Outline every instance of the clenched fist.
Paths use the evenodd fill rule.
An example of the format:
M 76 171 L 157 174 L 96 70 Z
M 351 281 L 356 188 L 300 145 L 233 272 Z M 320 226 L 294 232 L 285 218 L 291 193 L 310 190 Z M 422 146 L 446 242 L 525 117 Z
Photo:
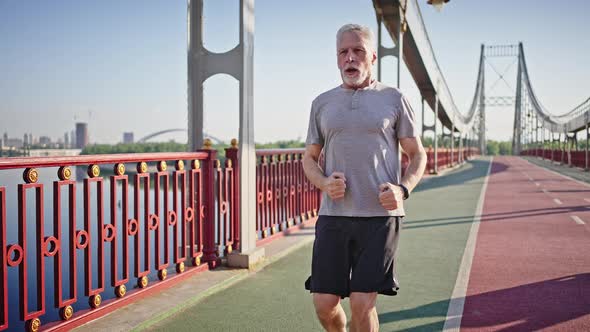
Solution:
M 343 173 L 339 172 L 333 172 L 327 179 L 326 177 L 325 183 L 322 189 L 324 191 L 328 194 L 330 198 L 334 200 L 344 197 L 346 186 L 346 179 Z
M 379 200 L 382 207 L 387 210 L 394 210 L 403 205 L 403 201 L 404 195 L 403 190 L 399 186 L 388 183 L 382 183 L 379 188 L 380 192 L 379 196 Z

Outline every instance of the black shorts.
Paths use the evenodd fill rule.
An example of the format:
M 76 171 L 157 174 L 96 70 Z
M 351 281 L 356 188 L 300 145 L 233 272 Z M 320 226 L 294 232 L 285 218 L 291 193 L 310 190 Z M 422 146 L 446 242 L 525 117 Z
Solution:
M 401 217 L 345 217 L 320 215 L 315 226 L 315 239 L 313 248 L 312 269 L 312 274 L 305 283 L 305 288 L 313 293 L 324 293 L 338 295 L 343 298 L 349 296 L 351 292 L 377 293 L 387 295 L 396 295 L 399 288 L 395 273 L 395 256 L 398 243 L 401 224 Z

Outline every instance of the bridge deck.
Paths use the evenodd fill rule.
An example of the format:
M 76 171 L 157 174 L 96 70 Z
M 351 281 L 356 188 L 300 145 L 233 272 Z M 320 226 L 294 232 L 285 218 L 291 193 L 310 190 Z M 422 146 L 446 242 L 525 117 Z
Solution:
M 494 159 L 486 189 L 484 185 L 490 162 L 484 159 L 472 161 L 467 165 L 444 176 L 430 179 L 421 185 L 408 203 L 409 215 L 405 221 L 400 249 L 399 269 L 402 287 L 397 297 L 379 297 L 378 308 L 382 331 L 417 330 L 443 330 L 450 302 L 454 306 L 464 303 L 464 316 L 448 318 L 447 327 L 462 323 L 461 328 L 467 330 L 535 330 L 543 328 L 554 330 L 590 330 L 590 271 L 589 212 L 590 187 L 559 176 L 516 157 Z M 303 282 L 309 273 L 311 248 L 309 244 L 251 276 L 148 328 L 154 331 L 166 330 L 241 331 L 321 331 L 320 325 L 315 318 L 310 296 L 303 288 Z M 472 264 L 470 270 L 463 259 L 466 246 L 470 242 L 470 233 L 476 236 Z M 482 188 L 485 192 L 481 223 L 477 223 L 477 209 Z M 457 282 L 457 276 L 467 268 L 470 276 L 468 284 Z M 472 232 L 472 226 L 479 226 L 479 233 Z M 349 313 L 348 301 L 344 301 L 345 309 Z

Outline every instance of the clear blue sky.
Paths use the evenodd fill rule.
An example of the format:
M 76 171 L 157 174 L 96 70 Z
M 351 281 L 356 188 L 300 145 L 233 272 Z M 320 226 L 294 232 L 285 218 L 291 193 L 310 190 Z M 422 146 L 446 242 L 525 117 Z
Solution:
M 90 121 L 90 142 L 119 142 L 124 131 L 134 131 L 137 138 L 162 129 L 187 127 L 186 61 L 186 1 L 176 0 L 77 1 L 71 0 L 38 1 L 0 0 L 0 133 L 8 132 L 10 137 L 22 137 L 25 132 L 57 138 L 72 130 L 76 121 Z M 480 44 L 511 44 L 522 41 L 535 91 L 547 108 L 556 114 L 563 113 L 590 96 L 590 41 L 588 37 L 590 4 L 586 0 L 554 1 L 544 0 L 450 1 L 440 14 L 419 0 L 425 22 L 438 60 L 458 106 L 464 111 L 472 101 Z M 335 58 L 335 32 L 343 23 L 356 22 L 377 28 L 371 0 L 278 1 L 256 0 L 255 5 L 255 137 L 258 142 L 305 137 L 310 103 L 316 95 L 340 83 Z M 206 82 L 205 131 L 226 140 L 237 136 L 238 118 L 237 81 L 227 76 L 216 76 Z M 238 41 L 238 0 L 207 0 L 205 4 L 205 41 L 209 49 L 220 52 L 231 49 Z M 488 111 L 488 137 L 507 140 L 511 133 L 513 110 L 494 108 Z M 408 73 L 404 69 L 402 89 L 409 96 L 416 113 L 420 115 L 419 94 Z M 515 64 L 506 78 L 512 90 L 503 82 L 496 83 L 489 95 L 515 94 Z M 389 85 L 395 82 L 395 58 L 385 58 L 383 81 Z M 493 69 L 487 66 L 488 88 L 497 81 Z M 493 65 L 501 72 L 512 63 L 499 59 Z M 185 135 L 171 135 L 162 139 L 186 140 Z M 427 122 L 433 118 L 428 111 Z

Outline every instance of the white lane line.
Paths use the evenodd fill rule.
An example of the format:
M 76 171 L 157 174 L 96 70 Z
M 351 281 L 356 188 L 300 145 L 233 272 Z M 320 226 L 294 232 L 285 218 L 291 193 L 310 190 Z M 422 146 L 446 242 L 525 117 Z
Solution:
M 459 332 L 464 308 L 466 294 L 475 248 L 484 202 L 488 181 L 493 161 L 493 156 L 490 161 L 486 176 L 481 190 L 474 218 L 471 226 L 469 235 L 464 252 L 454 288 L 452 294 L 443 328 L 443 331 L 448 331 Z
M 536 182 L 535 183 L 536 186 L 540 186 L 540 183 Z
M 559 205 L 562 205 L 563 204 L 562 201 L 558 200 L 560 199 L 554 198 L 554 202 Z
M 588 198 L 584 198 L 585 201 L 590 203 L 590 199 Z
M 588 183 L 575 179 L 571 177 L 557 172 L 545 167 L 537 165 L 521 157 L 521 159 L 525 161 L 531 165 L 543 170 L 547 171 L 554 174 L 566 179 L 573 181 L 584 186 L 590 187 L 590 183 Z
M 577 216 L 573 215 L 570 215 L 570 217 L 577 223 L 575 224 L 584 225 L 585 223 L 582 219 Z
M 527 173 L 526 172 L 522 172 L 523 175 L 531 181 L 533 181 L 532 177 Z

